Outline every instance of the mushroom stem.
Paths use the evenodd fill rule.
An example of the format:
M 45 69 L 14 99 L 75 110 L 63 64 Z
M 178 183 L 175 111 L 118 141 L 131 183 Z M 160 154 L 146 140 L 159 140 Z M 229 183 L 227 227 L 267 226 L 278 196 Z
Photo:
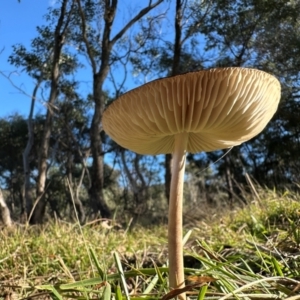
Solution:
M 175 143 L 172 161 L 172 175 L 170 192 L 169 207 L 168 232 L 169 269 L 169 282 L 170 288 L 181 288 L 185 286 L 184 277 L 183 252 L 182 233 L 182 206 L 183 190 L 185 166 L 186 155 L 186 149 L 188 138 L 188 134 L 185 132 L 175 135 Z M 185 295 L 181 294 L 181 299 L 185 299 Z

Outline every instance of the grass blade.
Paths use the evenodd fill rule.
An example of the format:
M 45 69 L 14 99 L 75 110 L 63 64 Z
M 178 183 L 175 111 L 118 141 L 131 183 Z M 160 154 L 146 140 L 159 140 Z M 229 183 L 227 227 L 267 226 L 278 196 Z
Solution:
M 198 300 L 204 300 L 205 295 L 208 287 L 208 285 L 205 285 L 201 287 L 198 294 L 197 299 Z
M 118 252 L 114 252 L 114 254 L 113 254 L 117 269 L 121 280 L 121 284 L 122 284 L 126 299 L 129 300 L 130 300 L 130 298 L 129 294 L 125 277 L 122 265 L 119 257 L 117 253 Z
M 90 253 L 93 261 L 96 266 L 97 270 L 101 280 L 104 281 L 108 280 L 107 279 L 106 277 L 107 277 L 105 272 L 104 272 L 100 266 L 99 262 L 93 248 L 90 248 Z
M 111 300 L 111 285 L 107 282 L 106 282 L 103 293 L 101 299 L 102 300 Z

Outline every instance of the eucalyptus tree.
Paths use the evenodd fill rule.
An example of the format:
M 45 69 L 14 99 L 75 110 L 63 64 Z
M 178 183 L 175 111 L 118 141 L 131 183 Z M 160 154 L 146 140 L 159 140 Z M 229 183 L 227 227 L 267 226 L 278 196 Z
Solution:
M 4 188 L 9 192 L 10 196 L 11 207 L 21 208 L 21 215 L 25 214 L 26 210 L 25 204 L 22 197 L 23 172 L 22 167 L 22 152 L 26 144 L 27 135 L 26 128 L 26 121 L 20 115 L 14 115 L 7 118 L 0 119 L 0 137 L 1 141 L 0 150 L 0 177 Z
M 299 112 L 300 86 L 300 17 L 298 13 L 300 6 L 300 0 L 290 1 L 279 1 L 276 5 L 265 25 L 265 29 L 263 39 L 257 39 L 255 46 L 255 50 L 257 54 L 257 66 L 272 72 L 278 76 L 282 83 L 282 97 L 281 106 L 277 114 L 277 118 L 273 121 L 272 125 L 256 143 L 252 146 L 254 150 L 258 147 L 260 142 L 265 141 L 266 146 L 263 152 L 265 155 L 264 163 L 258 163 L 258 169 L 266 175 L 265 180 L 266 184 L 281 187 L 284 185 L 296 186 L 294 183 L 299 181 L 299 175 L 300 167 L 298 155 L 300 148 L 299 142 L 300 136 Z
M 0 220 L 4 225 L 5 226 L 10 227 L 12 224 L 12 222 L 9 209 L 7 206 L 2 192 L 0 188 Z
M 34 126 L 33 121 L 34 115 L 34 111 L 38 90 L 42 83 L 45 78 L 45 73 L 46 69 L 45 65 L 42 65 L 43 62 L 38 60 L 34 53 L 28 53 L 23 45 L 13 46 L 14 54 L 9 57 L 10 62 L 18 67 L 25 66 L 27 72 L 35 81 L 35 85 L 31 97 L 31 103 L 27 123 L 28 138 L 27 141 L 26 146 L 22 154 L 23 158 L 24 185 L 24 196 L 22 208 L 22 214 L 24 215 L 24 219 L 27 220 L 27 216 L 29 215 L 32 208 L 33 196 L 31 190 L 30 176 L 31 172 L 30 167 L 30 156 L 34 142 Z
M 282 100 L 278 111 L 269 125 L 258 137 L 240 147 L 240 151 L 230 152 L 230 159 L 224 160 L 223 164 L 227 164 L 228 168 L 223 166 L 220 170 L 226 177 L 226 170 L 230 167 L 231 176 L 235 181 L 242 180 L 235 170 L 242 169 L 243 173 L 250 172 L 263 184 L 273 185 L 288 183 L 298 178 L 299 163 L 296 154 L 299 150 L 298 142 L 300 129 L 296 114 L 299 109 L 299 74 L 300 60 L 299 35 L 300 18 L 298 12 L 300 8 L 300 0 L 289 1 L 281 0 L 277 1 L 273 0 L 268 1 L 244 0 L 237 1 L 229 0 L 220 0 L 212 3 L 213 8 L 200 29 L 205 35 L 206 45 L 206 50 L 215 59 L 207 66 L 242 66 L 258 68 L 274 74 L 279 78 L 282 84 Z
M 81 200 L 80 190 L 84 189 L 83 183 L 86 179 L 88 181 L 86 189 L 91 185 L 89 171 L 87 167 L 87 161 L 90 155 L 89 142 L 89 131 L 88 127 L 89 121 L 89 114 L 88 112 L 91 108 L 90 103 L 81 97 L 76 91 L 76 83 L 71 84 L 71 83 L 67 81 L 62 84 L 60 89 L 62 93 L 60 98 L 58 99 L 57 106 L 59 113 L 54 115 L 54 126 L 53 131 L 57 133 L 58 151 L 55 152 L 55 163 L 59 168 L 60 175 L 64 182 L 65 190 L 63 194 L 64 198 L 67 199 L 71 206 L 75 206 L 80 223 L 84 223 L 86 216 L 85 209 Z M 56 185 L 54 184 L 50 189 L 55 192 Z
M 31 219 L 31 223 L 41 223 L 45 212 L 46 202 L 44 197 L 47 171 L 47 161 L 49 157 L 49 149 L 52 126 L 53 116 L 56 110 L 55 103 L 60 92 L 59 88 L 61 77 L 73 73 L 77 66 L 76 58 L 69 52 L 63 50 L 70 39 L 70 28 L 74 19 L 75 7 L 75 0 L 62 0 L 59 8 L 50 9 L 46 17 L 47 25 L 37 27 L 38 36 L 32 40 L 31 49 L 27 50 L 24 46 L 20 45 L 14 46 L 14 52 L 9 59 L 11 63 L 19 67 L 23 67 L 27 73 L 29 75 L 36 80 L 35 90 L 33 92 L 31 105 L 28 122 L 29 139 L 24 154 L 24 170 L 26 178 L 26 196 L 29 203 L 31 202 L 29 191 L 29 181 L 28 158 L 33 144 L 32 121 L 34 106 L 37 96 L 37 90 L 43 82 L 45 87 L 50 91 L 45 102 L 46 112 L 45 122 L 43 128 L 43 135 L 39 145 L 40 149 L 38 157 L 38 175 L 36 185 L 36 197 L 37 201 Z
M 106 104 L 106 96 L 104 92 L 104 84 L 106 79 L 113 64 L 120 60 L 120 56 L 126 55 L 126 51 L 117 55 L 112 55 L 118 43 L 125 41 L 126 44 L 125 34 L 131 28 L 142 18 L 146 16 L 149 12 L 159 5 L 164 0 L 151 1 L 130 18 L 124 25 L 116 24 L 116 14 L 120 5 L 117 0 L 108 1 L 76 0 L 78 11 L 80 18 L 80 31 L 77 38 L 81 41 L 78 49 L 84 51 L 92 69 L 93 86 L 92 89 L 92 97 L 94 104 L 94 111 L 90 129 L 91 149 L 93 164 L 91 178 L 91 187 L 89 191 L 93 209 L 95 213 L 100 212 L 102 217 L 106 218 L 111 217 L 111 213 L 104 199 L 103 194 L 103 139 L 101 135 L 101 124 L 102 114 Z
M 205 60 L 209 58 L 204 54 L 201 42 L 201 35 L 200 26 L 205 20 L 211 9 L 211 1 L 197 1 L 177 0 L 168 2 L 168 12 L 162 16 L 160 27 L 156 28 L 145 42 L 141 48 L 135 54 L 131 59 L 136 76 L 146 77 L 147 80 L 159 77 L 172 76 L 188 72 L 199 70 L 203 68 Z M 169 196 L 171 177 L 171 154 L 165 155 L 165 196 L 168 201 Z M 140 39 L 136 39 L 136 43 L 140 43 Z
M 24 174 L 22 166 L 22 153 L 26 145 L 28 138 L 26 119 L 19 115 L 15 114 L 5 118 L 0 118 L 0 138 L 1 142 L 0 147 L 0 179 L 3 186 L 9 193 L 9 197 L 10 207 L 14 207 L 16 211 L 20 211 L 20 216 L 22 220 L 26 220 L 26 203 L 23 190 L 24 184 Z M 37 144 L 31 149 L 31 153 L 29 158 L 31 170 L 37 170 L 37 161 L 32 159 L 38 155 L 38 149 Z M 36 142 L 40 141 L 41 133 L 39 124 L 42 124 L 43 120 L 39 119 L 34 120 L 35 125 L 33 129 L 36 137 Z M 29 174 L 31 183 L 35 180 L 31 173 Z M 30 187 L 32 190 L 32 183 Z
M 195 68 L 223 66 L 241 66 L 254 67 L 265 70 L 278 76 L 283 84 L 283 99 L 280 109 L 268 127 L 260 136 L 245 144 L 237 150 L 231 151 L 215 168 L 223 178 L 228 191 L 229 200 L 239 192 L 239 187 L 236 183 L 245 184 L 244 173 L 248 172 L 257 175 L 262 183 L 271 182 L 273 177 L 278 182 L 289 174 L 294 174 L 291 178 L 296 178 L 297 170 L 299 169 L 295 154 L 298 150 L 299 128 L 295 113 L 298 109 L 299 85 L 299 13 L 299 1 L 270 1 L 242 0 L 238 1 L 228 0 L 198 2 L 194 1 L 181 1 L 177 0 L 173 12 L 177 11 L 174 25 L 175 41 L 170 40 L 170 35 L 165 36 L 161 33 L 159 37 L 159 42 L 154 43 L 155 47 L 141 50 L 141 54 L 151 59 L 138 59 L 134 61 L 137 70 L 147 74 L 151 68 L 155 70 L 155 75 L 173 75 L 174 66 L 180 56 L 180 65 L 179 72 L 191 71 Z M 224 155 L 225 151 L 216 153 L 208 154 L 209 161 L 213 161 Z M 170 173 L 166 162 L 166 193 Z M 281 147 L 278 142 L 283 138 L 285 147 Z M 178 42 L 181 33 L 184 45 Z M 180 30 L 180 15 L 182 19 L 182 24 L 184 29 Z M 191 38 L 187 40 L 183 38 L 191 33 Z M 175 56 L 176 48 L 181 50 Z M 198 53 L 205 53 L 200 58 Z M 188 9 L 183 10 L 185 3 Z M 185 18 L 188 11 L 189 18 Z M 293 156 L 293 160 L 286 159 Z M 162 32 L 167 26 L 163 26 Z
M 206 16 L 209 12 L 210 8 L 210 2 L 204 1 L 198 3 L 185 0 L 176 0 L 174 26 L 175 31 L 173 49 L 170 51 L 165 53 L 166 57 L 171 56 L 170 67 L 171 65 L 170 74 L 168 75 L 174 76 L 183 73 L 198 70 L 203 68 L 202 59 L 192 52 L 187 52 L 184 47 L 189 41 L 191 46 L 195 46 L 197 43 L 197 37 L 200 33 L 198 29 L 202 22 L 204 22 Z M 167 154 L 165 157 L 165 194 L 168 200 L 170 196 L 171 172 L 172 158 L 171 154 Z M 195 50 L 196 47 L 191 47 Z
M 255 55 L 253 49 L 254 42 L 257 34 L 261 27 L 264 20 L 264 16 L 256 6 L 255 1 L 241 1 L 221 0 L 213 3 L 213 8 L 211 12 L 207 17 L 205 23 L 201 24 L 201 30 L 205 35 L 206 46 L 205 44 L 206 51 L 211 53 L 214 58 L 207 67 L 252 66 Z M 226 155 L 224 159 L 219 162 L 217 169 L 218 174 L 223 175 L 227 189 L 229 202 L 232 203 L 234 195 L 238 192 L 237 183 L 242 184 L 244 181 L 242 177 L 247 167 L 241 162 L 241 156 L 242 147 L 235 151 L 231 151 Z M 218 159 L 215 153 L 211 153 L 207 156 L 213 161 Z M 224 156 L 225 151 L 218 152 L 219 157 Z

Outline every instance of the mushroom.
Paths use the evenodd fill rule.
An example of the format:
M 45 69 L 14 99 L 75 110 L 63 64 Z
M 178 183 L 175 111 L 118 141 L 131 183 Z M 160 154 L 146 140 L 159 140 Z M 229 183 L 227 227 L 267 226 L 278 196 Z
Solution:
M 279 81 L 274 77 L 262 71 L 244 68 L 215 68 L 156 80 L 123 94 L 104 111 L 102 122 L 104 130 L 114 140 L 123 147 L 141 154 L 154 155 L 172 153 L 172 174 L 169 204 L 168 227 L 169 275 L 169 284 L 170 288 L 184 287 L 183 247 L 182 242 L 182 203 L 186 152 L 196 153 L 202 151 L 211 151 L 228 148 L 238 145 L 252 138 L 263 130 L 276 111 L 279 103 L 281 90 Z M 181 298 L 185 298 L 184 294 Z

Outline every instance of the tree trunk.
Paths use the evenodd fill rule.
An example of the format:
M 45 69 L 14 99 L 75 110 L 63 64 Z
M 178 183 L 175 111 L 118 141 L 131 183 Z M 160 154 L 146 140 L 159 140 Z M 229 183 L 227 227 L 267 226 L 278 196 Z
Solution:
M 52 65 L 51 78 L 51 83 L 50 94 L 49 99 L 47 105 L 47 111 L 43 134 L 40 149 L 38 161 L 38 174 L 36 190 L 37 203 L 32 214 L 30 221 L 33 224 L 42 223 L 44 217 L 46 206 L 45 192 L 45 188 L 47 172 L 47 162 L 49 151 L 50 138 L 52 130 L 52 121 L 54 113 L 54 104 L 57 98 L 58 94 L 58 88 L 60 73 L 59 66 L 59 62 L 64 41 L 65 37 L 64 38 L 65 32 L 68 26 L 69 19 L 65 21 L 66 15 L 66 9 L 68 0 L 63 0 L 61 5 L 60 14 L 57 25 L 55 30 L 54 39 L 54 44 Z
M 9 209 L 8 208 L 5 202 L 1 189 L 0 190 L 0 218 L 2 221 L 4 225 L 4 226 L 8 227 L 12 226 L 12 222 Z
M 171 170 L 172 160 L 172 155 L 170 154 L 166 154 L 165 157 L 165 196 L 167 200 L 167 201 L 169 204 L 170 194 L 171 178 L 172 174 Z
M 102 146 L 103 142 L 101 138 L 100 131 L 101 120 L 105 105 L 105 96 L 103 92 L 103 85 L 109 71 L 110 65 L 110 58 L 113 47 L 118 40 L 120 40 L 127 30 L 135 23 L 155 7 L 160 4 L 163 0 L 159 0 L 153 4 L 151 0 L 148 6 L 143 9 L 135 16 L 111 39 L 111 32 L 118 4 L 118 0 L 109 1 L 105 1 L 103 19 L 104 17 L 104 25 L 102 34 L 101 53 L 100 57 L 96 55 L 94 51 L 92 51 L 92 44 L 90 40 L 88 40 L 87 31 L 86 17 L 80 0 L 76 0 L 78 6 L 81 19 L 81 26 L 83 42 L 85 43 L 87 54 L 91 63 L 93 74 L 93 98 L 95 105 L 95 109 L 91 126 L 90 134 L 91 140 L 91 149 L 93 160 L 91 181 L 92 181 L 89 193 L 93 211 L 97 213 L 100 212 L 103 218 L 111 218 L 111 213 L 104 199 L 103 190 L 103 155 Z M 101 65 L 99 69 L 97 69 L 97 65 Z
M 38 174 L 36 191 L 36 195 L 38 203 L 35 207 L 31 218 L 29 223 L 35 224 L 39 224 L 43 222 L 46 206 L 45 192 L 45 188 L 47 172 L 47 162 L 49 151 L 50 138 L 52 130 L 52 122 L 53 112 L 51 108 L 48 108 L 45 122 L 41 145 L 39 154 L 38 169 Z M 51 85 L 51 90 L 50 99 L 48 103 L 53 103 L 57 96 L 57 86 L 54 82 Z
M 37 82 L 32 95 L 31 101 L 31 105 L 29 114 L 27 122 L 28 130 L 28 138 L 26 148 L 24 149 L 23 156 L 24 179 L 24 195 L 22 203 L 21 211 L 22 219 L 26 222 L 32 208 L 33 199 L 31 190 L 30 177 L 30 163 L 29 159 L 31 150 L 34 143 L 34 138 L 33 121 L 32 123 L 33 116 L 36 97 L 37 92 L 40 85 L 42 81 L 42 74 Z
M 94 75 L 94 87 L 93 92 L 95 104 L 95 110 L 91 126 L 90 137 L 91 135 L 91 150 L 93 159 L 91 179 L 91 186 L 89 190 L 89 193 L 92 206 L 93 212 L 97 214 L 100 212 L 102 218 L 111 218 L 111 213 L 109 208 L 104 199 L 103 188 L 103 180 L 104 176 L 103 169 L 103 164 L 102 139 L 100 133 L 100 126 L 104 107 L 104 103 L 105 99 L 102 90 L 102 84 L 103 86 L 102 78 L 105 78 L 108 71 L 108 67 L 106 72 L 102 74 L 98 74 Z
M 176 4 L 175 27 L 175 38 L 173 51 L 173 55 L 172 70 L 171 75 L 174 76 L 179 74 L 180 72 L 180 61 L 182 42 L 181 43 L 182 27 L 182 5 L 181 0 L 176 0 Z M 169 204 L 170 192 L 171 182 L 172 172 L 171 168 L 172 162 L 172 155 L 170 154 L 166 154 L 165 157 L 165 195 L 168 202 Z
M 228 201 L 228 202 L 231 208 L 233 205 L 233 197 L 234 193 L 232 179 L 230 168 L 230 159 L 228 155 L 225 155 L 225 176 L 227 185 Z M 225 151 L 222 152 L 225 154 Z

